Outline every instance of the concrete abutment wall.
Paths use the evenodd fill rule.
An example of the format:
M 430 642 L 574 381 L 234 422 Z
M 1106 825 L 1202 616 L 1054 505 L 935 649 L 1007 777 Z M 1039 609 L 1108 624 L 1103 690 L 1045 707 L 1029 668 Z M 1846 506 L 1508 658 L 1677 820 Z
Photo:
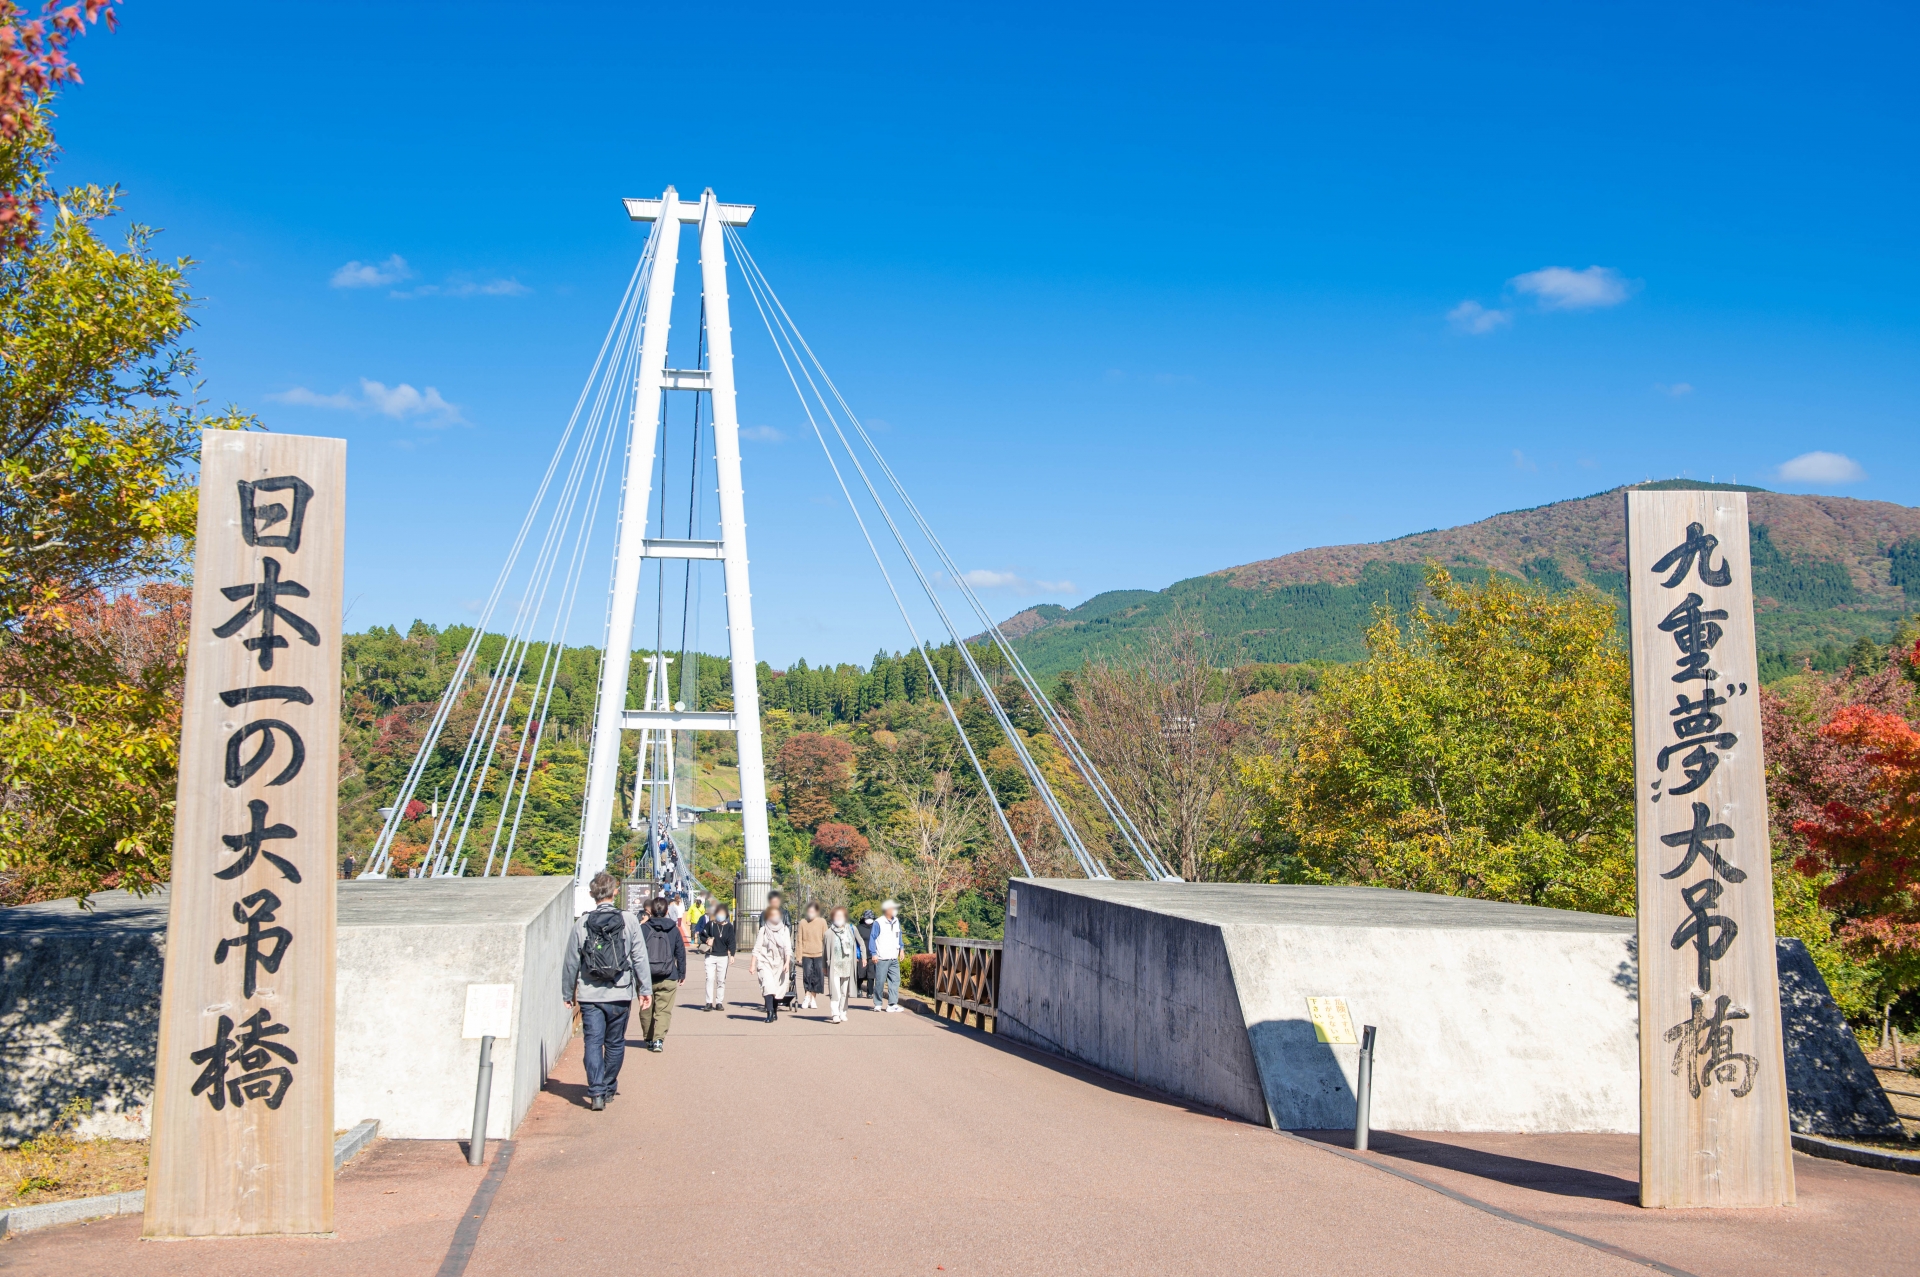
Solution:
M 572 1015 L 561 997 L 560 970 L 573 919 L 570 876 L 339 882 L 334 1107 L 342 1123 L 378 1119 L 383 1137 L 453 1139 L 469 1134 L 480 1043 L 461 1038 L 467 984 L 514 984 L 514 1040 L 496 1044 L 489 1136 L 507 1138 L 523 1117 L 572 1033 Z M 12 1144 L 47 1127 L 71 1098 L 87 1098 L 95 1108 L 79 1129 L 86 1136 L 144 1138 L 151 1095 L 167 923 L 166 896 L 106 892 L 84 913 L 72 900 L 0 910 L 0 1142 Z
M 1353 1124 L 1358 1047 L 1320 1042 L 1307 1013 L 1307 997 L 1344 997 L 1355 1022 L 1379 1027 L 1371 1113 L 1379 1128 L 1434 1131 L 1629 1132 L 1638 1131 L 1637 972 L 1632 919 L 1377 889 L 1259 885 L 1015 880 L 1005 935 L 998 1033 L 1244 1119 L 1287 1129 L 1336 1129 Z M 1860 1136 L 1898 1132 L 1897 1119 L 1801 945 L 1783 939 L 1780 958 L 1794 1129 L 1805 1133 Z

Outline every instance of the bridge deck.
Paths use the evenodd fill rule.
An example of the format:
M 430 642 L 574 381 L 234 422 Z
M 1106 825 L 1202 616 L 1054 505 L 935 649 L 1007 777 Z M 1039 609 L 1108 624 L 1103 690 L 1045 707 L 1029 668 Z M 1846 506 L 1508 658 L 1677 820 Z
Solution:
M 524 1124 L 483 1219 L 472 1219 L 483 1177 L 445 1143 L 382 1142 L 340 1177 L 337 1241 L 266 1240 L 142 1247 L 132 1218 L 31 1235 L 0 1245 L 0 1266 L 79 1277 L 130 1272 L 191 1275 L 380 1273 L 478 1277 L 700 1269 L 723 1273 L 822 1267 L 865 1273 L 1323 1273 L 1361 1266 L 1386 1274 L 1634 1274 L 1645 1266 L 1478 1210 L 1377 1168 L 1390 1166 L 1515 1213 L 1702 1275 L 1910 1272 L 1920 1252 L 1920 1181 L 1798 1157 L 1802 1204 L 1793 1210 L 1728 1213 L 1644 1212 L 1632 1206 L 1635 1142 L 1631 1137 L 1378 1137 L 1377 1165 L 1168 1101 L 920 1014 L 881 1015 L 858 1003 L 847 1025 L 826 1025 L 823 1011 L 765 1026 L 744 1003 L 752 985 L 737 960 L 726 1014 L 680 1008 L 661 1056 L 630 1049 L 620 1097 L 603 1115 L 579 1107 L 583 1078 L 577 1039 Z M 464 1217 L 473 1245 L 463 1269 L 455 1231 Z

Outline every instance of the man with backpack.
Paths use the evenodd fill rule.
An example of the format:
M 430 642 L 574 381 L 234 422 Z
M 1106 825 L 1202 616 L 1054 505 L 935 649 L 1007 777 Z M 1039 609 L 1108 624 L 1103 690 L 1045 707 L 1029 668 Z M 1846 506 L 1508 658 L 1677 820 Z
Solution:
M 618 881 L 611 873 L 600 872 L 588 883 L 595 908 L 575 921 L 571 945 L 563 965 L 563 999 L 581 1012 L 587 1079 L 587 1106 L 594 1111 L 604 1111 L 607 1101 L 618 1094 L 617 1084 L 624 1058 L 625 1032 L 632 1001 L 637 997 L 644 1012 L 652 1000 L 642 976 L 644 947 L 639 921 L 617 908 Z
M 678 920 L 670 916 L 667 899 L 657 896 L 648 905 L 648 919 L 640 926 L 652 995 L 640 1012 L 640 1028 L 646 1048 L 657 1053 L 664 1049 L 664 1038 L 669 1026 L 679 984 L 686 976 L 687 948 Z

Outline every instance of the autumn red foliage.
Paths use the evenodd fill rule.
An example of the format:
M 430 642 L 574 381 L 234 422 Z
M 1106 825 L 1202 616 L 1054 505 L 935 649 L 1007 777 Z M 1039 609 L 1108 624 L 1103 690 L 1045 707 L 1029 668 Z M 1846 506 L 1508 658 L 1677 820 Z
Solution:
M 828 857 L 828 869 L 842 877 L 850 877 L 858 868 L 870 850 L 869 840 L 850 825 L 834 822 L 823 822 L 814 833 L 813 844 L 816 849 Z
M 853 750 L 848 742 L 840 738 L 814 733 L 795 733 L 782 744 L 775 758 L 788 819 L 795 826 L 811 830 L 816 829 L 836 813 L 836 796 L 852 781 Z
M 1858 706 L 1905 719 L 1915 711 L 1915 688 L 1903 669 L 1893 664 L 1862 677 L 1845 676 L 1802 683 L 1793 702 L 1770 687 L 1760 692 L 1769 799 L 1775 844 L 1796 858 L 1805 855 L 1807 843 L 1797 827 L 1818 819 L 1833 802 L 1863 809 L 1873 801 L 1875 770 L 1849 741 L 1825 730 L 1845 710 Z
M 78 70 L 65 53 L 68 43 L 90 23 L 104 22 L 111 31 L 116 25 L 115 0 L 83 0 L 66 4 L 48 0 L 39 17 L 29 19 L 15 0 L 0 0 L 0 148 L 9 148 L 27 138 L 29 149 L 45 144 L 45 134 L 35 109 L 58 85 L 81 82 Z M 12 185 L 0 190 L 0 241 L 11 247 L 25 242 L 31 235 L 39 198 L 39 191 Z
M 1920 956 L 1920 733 L 1904 717 L 1862 705 L 1844 707 L 1820 729 L 1820 736 L 1853 756 L 1865 779 L 1865 801 L 1829 801 L 1815 817 L 1795 822 L 1794 829 L 1807 843 L 1801 866 L 1807 872 L 1830 870 L 1836 876 L 1822 894 L 1823 902 L 1849 915 L 1841 930 L 1842 938 L 1883 958 Z

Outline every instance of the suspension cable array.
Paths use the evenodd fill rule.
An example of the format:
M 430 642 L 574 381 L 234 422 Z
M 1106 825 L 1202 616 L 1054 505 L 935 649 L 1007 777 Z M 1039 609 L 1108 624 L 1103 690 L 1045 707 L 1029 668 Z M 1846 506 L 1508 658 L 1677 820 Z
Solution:
M 473 713 L 445 802 L 410 878 L 467 876 L 480 847 L 472 837 L 485 800 L 498 800 L 480 876 L 505 876 L 516 852 L 583 574 L 618 443 L 630 461 L 642 414 L 664 411 L 665 403 L 638 403 L 650 283 L 666 231 L 656 221 L 548 466 L 444 692 L 436 705 L 361 876 L 386 879 L 393 870 L 395 841 L 451 722 Z M 1091 879 L 1114 877 L 1097 848 L 1089 845 L 940 593 L 943 583 L 956 589 L 995 652 L 1147 879 L 1177 880 L 1125 809 L 1062 714 L 1008 640 L 815 354 L 731 224 L 723 224 L 726 242 L 795 393 L 974 772 L 1024 872 L 1034 870 L 884 556 L 855 491 L 862 492 L 936 615 L 1027 780 L 1078 866 Z M 691 748 L 691 732 L 652 728 L 642 732 L 630 811 L 631 828 L 640 829 L 642 796 L 653 871 L 665 886 L 692 887 L 692 864 L 683 862 L 669 827 L 681 806 L 667 779 L 693 774 L 691 755 L 676 769 L 668 751 Z M 666 710 L 669 660 L 680 661 L 680 694 L 673 710 L 698 703 L 698 576 L 690 559 L 684 560 L 678 658 L 667 656 L 668 599 L 665 562 L 660 563 L 653 651 L 648 661 L 646 712 Z M 685 546 L 701 544 L 702 406 L 709 394 L 695 394 Z M 520 591 L 502 633 L 490 628 L 517 582 Z M 702 304 L 698 368 L 706 364 L 705 308 Z M 661 439 L 658 488 L 666 491 L 667 451 Z M 917 532 L 932 560 L 926 566 L 909 533 Z M 660 501 L 658 537 L 667 537 L 665 500 Z M 628 660 L 628 652 L 605 652 L 601 660 Z M 741 703 L 735 713 L 756 714 L 759 706 Z M 596 705 L 596 717 L 625 707 Z
M 450 680 L 437 705 L 368 858 L 364 878 L 386 878 L 392 873 L 394 841 L 455 709 L 478 694 L 475 716 L 454 772 L 451 792 L 412 877 L 465 876 L 477 847 L 468 846 L 472 827 L 497 765 L 503 764 L 498 808 L 481 875 L 505 875 L 515 852 L 561 669 L 563 644 L 578 601 L 583 570 L 607 485 L 607 470 L 629 416 L 643 330 L 644 301 L 658 244 L 657 233 L 648 239 L 573 410 Z M 490 633 L 495 615 L 516 579 L 522 586 L 504 636 Z M 481 652 L 490 636 L 501 643 L 483 682 L 476 676 Z M 535 644 L 541 646 L 528 695 L 518 695 Z M 521 560 L 544 511 L 547 522 L 523 573 Z M 516 736 L 509 762 L 497 750 L 503 736 Z
M 1024 868 L 1031 868 L 945 690 L 847 482 L 827 436 L 830 431 L 965 664 L 1029 781 L 1083 872 L 1092 879 L 1113 877 L 1096 852 L 1088 847 L 979 664 L 968 641 L 940 598 L 935 578 L 925 569 L 862 458 L 862 449 L 930 549 L 944 578 L 956 586 L 1011 672 L 1149 880 L 1177 880 L 1125 810 L 1060 712 L 1013 648 L 799 330 L 737 232 L 729 227 L 727 233 L 742 275 L 810 425 L 823 451 L 981 782 Z M 848 428 L 861 447 L 848 440 Z

